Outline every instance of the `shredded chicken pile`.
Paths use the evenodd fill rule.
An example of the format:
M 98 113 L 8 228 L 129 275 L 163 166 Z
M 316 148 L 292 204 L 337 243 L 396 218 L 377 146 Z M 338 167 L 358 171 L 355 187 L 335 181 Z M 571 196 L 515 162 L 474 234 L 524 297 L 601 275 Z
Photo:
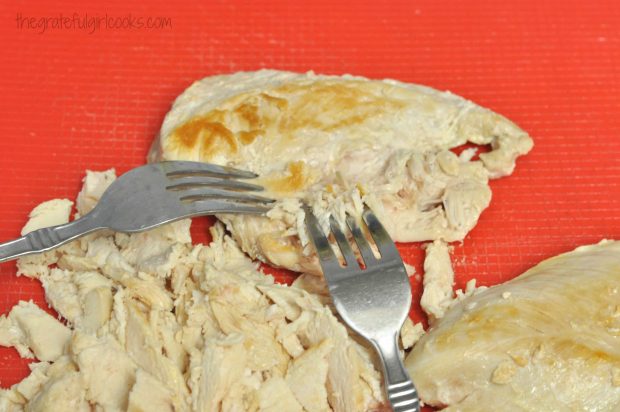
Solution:
M 38 359 L 30 364 L 31 374 L 21 382 L 0 392 L 0 410 L 7 411 L 190 411 L 365 411 L 380 408 L 384 401 L 380 374 L 374 365 L 371 352 L 351 338 L 346 328 L 338 321 L 322 296 L 311 293 L 296 285 L 288 286 L 277 284 L 243 253 L 218 222 L 211 230 L 213 243 L 193 245 L 189 230 L 190 220 L 185 220 L 143 233 L 130 235 L 110 232 L 95 233 L 53 251 L 20 259 L 18 263 L 19 274 L 36 278 L 43 284 L 47 302 L 61 316 L 60 321 L 31 302 L 20 301 L 8 315 L 0 317 L 0 345 L 16 347 L 22 357 Z M 115 177 L 114 170 L 88 173 L 76 202 L 77 216 L 88 213 Z M 55 200 L 42 204 L 33 211 L 24 232 L 68 221 L 73 203 L 67 200 Z M 402 333 L 403 347 L 410 348 L 423 332 L 421 326 L 407 321 Z

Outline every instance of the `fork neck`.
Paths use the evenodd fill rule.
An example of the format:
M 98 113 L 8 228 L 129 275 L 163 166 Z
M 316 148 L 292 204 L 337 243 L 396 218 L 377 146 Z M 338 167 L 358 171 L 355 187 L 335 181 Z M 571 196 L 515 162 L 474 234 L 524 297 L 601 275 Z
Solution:
M 68 223 L 48 228 L 56 232 L 63 244 L 97 230 L 105 228 L 105 225 L 103 224 L 99 214 L 95 209 L 93 211 L 80 218 Z
M 398 333 L 388 334 L 370 340 L 379 353 L 384 373 L 384 381 L 387 398 L 394 412 L 420 412 L 420 406 L 419 397 L 416 389 L 407 372 L 401 359 L 398 343 Z
M 370 340 L 373 345 L 382 355 L 382 361 L 387 380 L 391 382 L 398 382 L 409 379 L 408 375 L 403 366 L 398 343 L 398 334 L 391 334 L 382 336 L 370 339 Z
M 71 241 L 75 239 L 104 227 L 99 221 L 97 214 L 89 214 L 70 223 L 35 230 L 15 240 L 0 244 L 0 262 L 17 258 L 21 256 L 48 251 Z

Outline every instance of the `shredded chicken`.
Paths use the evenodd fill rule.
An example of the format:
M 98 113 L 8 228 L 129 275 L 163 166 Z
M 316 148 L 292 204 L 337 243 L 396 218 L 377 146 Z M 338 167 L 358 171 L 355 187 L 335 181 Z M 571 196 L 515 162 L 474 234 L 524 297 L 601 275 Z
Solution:
M 271 276 L 263 274 L 218 224 L 211 228 L 213 240 L 210 245 L 192 245 L 188 221 L 181 221 L 144 233 L 130 235 L 102 232 L 89 235 L 54 251 L 21 259 L 18 263 L 22 273 L 40 280 L 44 286 L 47 302 L 64 318 L 62 322 L 30 302 L 19 302 L 7 316 L 0 317 L 0 344 L 15 347 L 23 357 L 35 357 L 41 362 L 32 364 L 30 377 L 0 393 L 0 410 L 13 411 L 81 410 L 180 411 L 370 411 L 381 407 L 384 402 L 380 373 L 375 369 L 372 353 L 352 339 L 321 296 L 297 287 L 276 284 Z M 87 213 L 110 182 L 113 172 L 89 172 L 77 201 L 79 213 Z M 403 346 L 408 349 L 419 337 L 422 327 L 408 322 L 403 330 Z M 48 219 L 43 208 L 32 219 L 53 223 L 67 219 Z

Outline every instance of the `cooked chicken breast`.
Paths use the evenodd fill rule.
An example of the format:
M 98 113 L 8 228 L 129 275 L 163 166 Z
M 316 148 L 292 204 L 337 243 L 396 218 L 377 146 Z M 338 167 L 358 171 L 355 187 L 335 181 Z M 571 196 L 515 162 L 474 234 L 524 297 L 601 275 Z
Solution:
M 271 264 L 302 272 L 319 273 L 318 265 L 308 245 L 301 202 L 309 202 L 326 230 L 330 214 L 344 222 L 345 211 L 359 216 L 365 203 L 373 208 L 395 241 L 461 240 L 475 225 L 481 212 L 488 206 L 491 196 L 488 179 L 511 174 L 517 157 L 531 150 L 532 142 L 527 133 L 505 118 L 455 95 L 426 87 L 389 80 L 380 81 L 351 76 L 330 76 L 263 70 L 209 77 L 195 83 L 176 99 L 149 154 L 149 160 L 194 160 L 234 166 L 256 172 L 262 177 L 258 180 L 278 202 L 267 217 L 219 215 L 244 251 Z M 470 161 L 471 151 L 458 158 L 450 149 L 468 142 L 492 146 L 492 151 L 480 155 L 480 160 Z
M 620 243 L 607 241 L 597 245 L 581 247 L 572 252 L 548 259 L 512 281 L 479 292 L 456 303 L 417 344 L 407 358 L 406 363 L 424 402 L 436 406 L 447 406 L 450 411 L 541 411 L 617 411 L 620 406 Z

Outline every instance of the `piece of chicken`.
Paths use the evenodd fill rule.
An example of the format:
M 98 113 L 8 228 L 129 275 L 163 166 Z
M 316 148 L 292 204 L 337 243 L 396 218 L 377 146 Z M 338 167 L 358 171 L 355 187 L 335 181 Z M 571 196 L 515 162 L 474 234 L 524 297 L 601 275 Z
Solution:
M 307 350 L 293 361 L 286 374 L 286 381 L 293 391 L 294 394 L 306 411 L 311 412 L 325 412 L 331 410 L 328 403 L 326 385 L 329 366 L 326 358 L 333 348 L 329 338 L 319 344 Z M 314 385 L 307 385 L 309 381 L 319 383 Z
M 88 401 L 95 403 L 106 409 L 113 410 L 123 410 L 127 409 L 129 393 L 136 379 L 137 364 L 124 352 L 122 347 L 111 337 L 105 337 L 100 339 L 87 335 L 76 334 L 73 340 L 72 350 L 76 358 L 87 394 Z
M 54 199 L 40 204 L 31 211 L 28 222 L 22 229 L 21 234 L 24 235 L 38 229 L 61 224 L 68 222 L 73 204 L 73 202 L 67 199 Z
M 31 400 L 41 389 L 42 386 L 46 384 L 50 377 L 46 373 L 49 368 L 50 364 L 49 362 L 35 362 L 28 365 L 31 371 L 30 375 L 16 385 L 15 388 L 20 395 L 27 401 Z
M 103 194 L 116 178 L 115 169 L 110 169 L 103 172 L 96 172 L 87 170 L 86 175 L 83 180 L 83 186 L 76 199 L 76 207 L 78 212 L 82 217 L 93 209 Z
M 156 310 L 148 311 L 141 305 L 128 298 L 127 306 L 127 320 L 125 336 L 126 342 L 125 349 L 127 353 L 140 367 L 166 385 L 174 396 L 172 398 L 174 409 L 184 411 L 187 407 L 186 402 L 190 395 L 182 373 L 173 360 L 168 357 L 161 339 L 152 324 L 152 316 L 158 316 Z
M 41 203 L 30 212 L 28 221 L 21 231 L 21 234 L 24 235 L 40 228 L 64 224 L 69 221 L 73 202 L 66 199 L 52 199 L 52 200 Z M 36 278 L 49 274 L 50 270 L 49 266 L 58 262 L 58 249 L 43 253 L 24 256 L 18 260 L 18 275 L 23 275 Z M 65 246 L 60 248 L 67 248 Z
M 362 77 L 303 74 L 271 70 L 207 77 L 195 83 L 176 99 L 149 154 L 149 160 L 194 160 L 234 166 L 256 172 L 261 176 L 257 181 L 268 189 L 267 195 L 279 200 L 267 217 L 220 215 L 245 252 L 272 264 L 303 272 L 319 273 L 318 263 L 310 251 L 301 202 L 308 202 L 326 229 L 330 214 L 344 222 L 345 211 L 359 216 L 365 203 L 374 210 L 394 240 L 404 242 L 442 239 L 446 241 L 462 240 L 476 223 L 481 212 L 488 206 L 491 195 L 487 179 L 511 174 L 517 157 L 531 150 L 532 141 L 526 132 L 505 118 L 451 93 L 391 80 L 370 80 Z M 468 142 L 492 145 L 492 152 L 480 154 L 480 160 L 471 161 L 471 151 L 458 158 L 450 149 Z
M 21 354 L 26 346 L 40 361 L 54 361 L 61 356 L 66 353 L 71 335 L 71 330 L 56 319 L 41 309 L 31 301 L 20 301 L 10 312 L 7 321 L 2 315 L 0 322 L 0 345 L 7 346 L 16 346 Z
M 453 290 L 454 274 L 450 258 L 448 246 L 445 242 L 437 240 L 426 245 L 426 256 L 424 262 L 424 275 L 423 282 L 424 288 L 420 303 L 421 307 L 428 316 L 431 324 L 437 319 L 441 318 L 452 302 L 454 294 Z
M 596 245 L 581 247 L 572 252 L 546 260 L 515 279 L 483 291 L 455 303 L 418 343 L 406 359 L 406 365 L 414 380 L 423 401 L 434 406 L 448 406 L 450 411 L 616 411 L 620 408 L 620 243 L 607 241 Z
M 190 385 L 192 391 L 193 411 L 218 411 L 223 409 L 222 404 L 226 401 L 233 402 L 235 385 L 239 385 L 243 377 L 247 362 L 247 350 L 245 349 L 243 335 L 236 334 L 225 338 L 211 338 L 206 341 L 204 351 L 201 355 L 192 357 L 191 370 L 196 373 Z

